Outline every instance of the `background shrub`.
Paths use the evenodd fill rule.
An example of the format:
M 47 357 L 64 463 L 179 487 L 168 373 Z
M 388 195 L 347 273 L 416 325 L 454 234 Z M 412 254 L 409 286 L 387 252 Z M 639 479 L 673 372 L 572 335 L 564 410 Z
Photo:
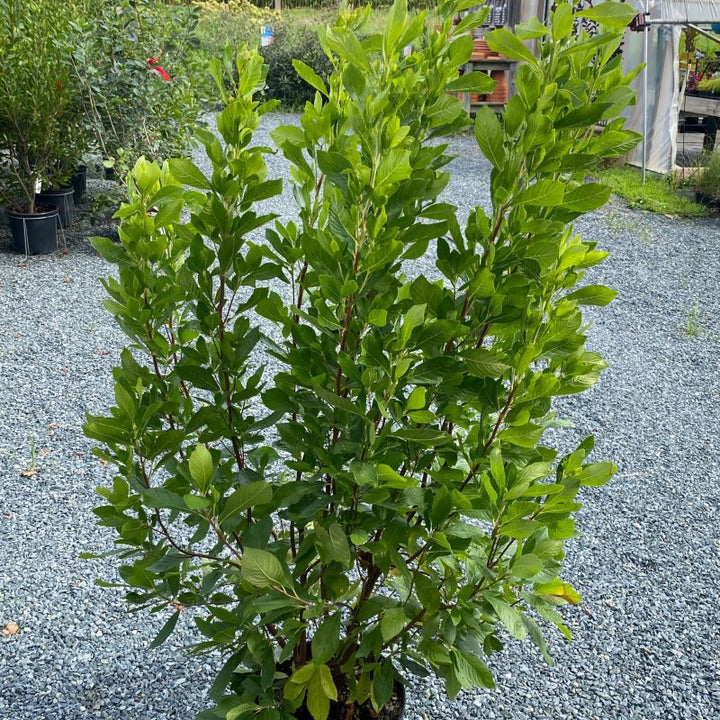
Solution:
M 309 66 L 326 82 L 332 70 L 332 65 L 319 44 L 316 27 L 307 25 L 291 25 L 282 23 L 275 26 L 275 41 L 270 45 L 260 50 L 268 66 L 267 85 L 266 93 L 270 98 L 280 100 L 286 107 L 300 107 L 307 101 L 312 101 L 316 90 L 299 77 L 292 64 L 293 59 L 300 60 Z

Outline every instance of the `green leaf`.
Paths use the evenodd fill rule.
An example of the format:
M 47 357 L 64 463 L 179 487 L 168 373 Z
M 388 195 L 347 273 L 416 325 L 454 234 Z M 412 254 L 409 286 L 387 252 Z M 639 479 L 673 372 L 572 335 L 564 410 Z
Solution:
M 293 67 L 300 77 L 312 87 L 322 93 L 323 95 L 327 96 L 328 92 L 325 84 L 321 77 L 309 66 L 300 60 L 293 58 L 292 63 Z
M 512 564 L 510 569 L 512 574 L 520 578 L 525 579 L 533 577 L 543 570 L 544 564 L 540 558 L 533 554 L 529 553 L 518 557 Z
M 537 65 L 538 61 L 532 53 L 518 38 L 505 28 L 502 28 L 486 34 L 485 39 L 490 48 L 503 55 L 513 60 L 523 60 L 532 65 Z
M 601 207 L 606 204 L 611 195 L 611 189 L 603 184 L 597 183 L 586 183 L 565 193 L 563 202 L 563 206 L 575 211 L 582 212 L 588 212 Z
M 565 183 L 556 180 L 542 179 L 526 188 L 516 195 L 515 200 L 518 204 L 523 204 L 535 206 L 553 207 L 563 204 L 565 189 Z
M 474 130 L 476 141 L 481 150 L 494 167 L 501 168 L 505 163 L 506 159 L 506 155 L 504 147 L 504 135 L 501 124 L 496 115 L 488 106 L 481 106 L 476 114 Z
M 339 612 L 337 612 L 320 624 L 312 639 L 312 655 L 313 663 L 319 664 L 323 664 L 329 661 L 339 646 L 339 642 L 341 625 L 341 617 Z
M 408 411 L 419 410 L 424 408 L 426 403 L 426 389 L 420 385 L 413 390 L 407 399 L 405 409 Z
M 527 636 L 527 629 L 522 618 L 522 614 L 508 603 L 504 599 L 488 595 L 487 600 L 492 606 L 500 620 L 511 635 L 516 638 L 522 640 Z
M 401 476 L 396 470 L 385 464 L 379 464 L 377 467 L 377 477 L 382 486 L 393 489 L 405 489 L 413 486 L 417 484 L 416 480 L 412 477 Z
M 201 171 L 191 160 L 184 158 L 173 158 L 168 161 L 171 174 L 173 175 L 174 179 L 183 184 L 192 187 L 202 189 L 211 189 L 211 184 Z
M 159 647 L 171 634 L 176 626 L 180 616 L 180 612 L 176 611 L 165 623 L 157 635 L 148 647 L 152 649 Z
M 382 616 L 380 622 L 380 627 L 382 638 L 385 643 L 397 636 L 404 628 L 408 621 L 405 612 L 402 608 L 389 608 Z
M 449 92 L 467 92 L 485 94 L 491 92 L 495 85 L 495 81 L 490 76 L 483 72 L 479 71 L 474 71 L 463 75 L 448 84 L 445 89 Z
M 609 462 L 601 462 L 597 463 L 591 463 L 583 466 L 580 476 L 581 484 L 588 486 L 601 486 L 607 483 L 617 470 L 617 466 L 613 463 Z
M 553 39 L 556 41 L 566 38 L 572 32 L 574 20 L 573 13 L 573 6 L 568 2 L 560 2 L 557 6 L 552 15 L 551 26 Z
M 566 295 L 565 299 L 576 301 L 580 305 L 587 305 L 604 306 L 609 304 L 617 295 L 617 291 L 611 289 L 602 285 L 586 285 Z
M 219 518 L 221 525 L 229 519 L 255 506 L 270 503 L 273 495 L 272 487 L 266 481 L 260 480 L 251 482 L 236 489 L 226 500 Z
M 373 674 L 372 693 L 373 705 L 378 709 L 384 707 L 389 701 L 392 696 L 394 681 L 394 670 L 391 660 L 386 660 L 377 668 Z
M 379 163 L 375 176 L 374 188 L 378 192 L 383 192 L 391 185 L 407 179 L 411 175 L 410 154 L 407 150 L 394 149 L 389 151 L 385 157 Z
M 191 453 L 189 459 L 189 469 L 190 475 L 196 486 L 200 492 L 204 492 L 208 489 L 214 470 L 214 465 L 211 452 L 203 445 L 199 443 Z
M 476 377 L 483 378 L 500 378 L 511 368 L 508 364 L 501 361 L 498 357 L 497 353 L 480 347 L 479 349 L 466 352 L 462 356 L 470 374 Z
M 405 428 L 393 432 L 391 436 L 404 440 L 419 444 L 428 447 L 433 447 L 454 442 L 452 436 L 445 432 L 431 428 Z
M 619 2 L 612 0 L 607 1 L 588 9 L 578 12 L 576 16 L 585 18 L 599 23 L 612 30 L 622 30 L 629 25 L 638 12 L 633 5 Z
M 532 423 L 528 423 L 524 425 L 508 427 L 501 432 L 499 436 L 503 441 L 525 448 L 533 448 L 540 440 L 544 434 L 545 428 Z
M 145 503 L 151 507 L 158 508 L 177 509 L 175 510 L 187 511 L 187 506 L 183 497 L 164 488 L 149 488 L 142 490 L 142 496 Z
M 408 311 L 403 322 L 401 333 L 401 339 L 404 347 L 406 346 L 411 335 L 414 329 L 423 324 L 425 315 L 426 304 L 413 305 Z
M 256 588 L 262 588 L 270 586 L 283 586 L 285 574 L 281 563 L 276 556 L 265 550 L 247 547 L 244 550 L 241 565 L 243 578 Z
M 308 684 L 306 701 L 307 709 L 315 720 L 327 720 L 329 712 L 331 696 L 333 694 L 337 699 L 337 692 L 328 668 L 323 665 L 316 668 L 315 672 Z M 329 683 L 326 676 L 322 672 L 323 667 L 329 676 Z

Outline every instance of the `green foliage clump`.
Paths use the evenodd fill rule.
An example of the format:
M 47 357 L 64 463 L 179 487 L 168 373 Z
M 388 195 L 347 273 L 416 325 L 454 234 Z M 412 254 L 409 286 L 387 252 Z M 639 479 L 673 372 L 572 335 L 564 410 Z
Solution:
M 269 98 L 276 99 L 282 102 L 283 106 L 298 108 L 313 100 L 316 91 L 312 86 L 299 77 L 293 65 L 293 60 L 298 60 L 309 66 L 326 83 L 332 71 L 332 64 L 323 50 L 318 39 L 318 27 L 301 24 L 296 25 L 278 24 L 275 28 L 275 38 L 271 45 L 261 48 L 260 52 L 268 66 L 266 91 Z
M 696 190 L 706 197 L 716 202 L 720 201 L 720 154 L 714 152 L 709 155 L 708 163 L 699 173 L 695 182 Z
M 79 26 L 82 35 L 73 54 L 77 76 L 82 82 L 83 103 L 88 132 L 93 134 L 106 165 L 123 175 L 139 155 L 159 160 L 187 152 L 200 109 L 200 80 L 195 76 L 197 40 L 195 33 L 198 17 L 197 9 L 179 5 L 171 6 L 156 0 L 84 0 L 88 10 Z M 172 79 L 166 82 L 153 65 L 159 65 Z
M 556 607 L 580 598 L 561 575 L 565 541 L 575 536 L 573 516 L 581 487 L 604 484 L 615 470 L 611 462 L 590 462 L 592 437 L 564 456 L 542 440 L 548 428 L 559 427 L 551 399 L 592 387 L 606 363 L 586 347 L 581 305 L 607 305 L 615 293 L 602 285 L 577 286 L 586 270 L 606 255 L 572 231 L 573 220 L 607 202 L 609 189 L 584 179 L 601 161 L 624 153 L 639 140 L 616 115 L 634 98 L 615 54 L 633 10 L 612 1 L 583 13 L 602 25 L 598 36 L 575 35 L 572 4 L 558 2 L 548 29 L 536 21 L 486 36 L 491 48 L 523 63 L 517 74 L 517 93 L 498 119 L 489 109 L 477 114 L 474 138 L 492 165 L 490 213 L 477 206 L 461 228 L 454 205 L 437 199 L 449 182 L 447 145 L 441 139 L 469 122 L 455 91 L 489 92 L 491 82 L 484 73 L 458 74 L 473 52 L 469 31 L 485 18 L 485 10 L 470 13 L 453 32 L 452 18 L 473 0 L 443 1 L 436 31 L 397 0 L 380 34 L 364 35 L 367 11 L 346 11 L 319 39 L 334 69 L 327 83 L 306 64 L 294 62 L 299 75 L 317 91 L 298 125 L 276 127 L 271 137 L 290 164 L 297 217 L 284 223 L 256 206 L 280 193 L 281 181 L 268 176 L 264 147 L 252 145 L 253 132 L 276 103 L 255 100 L 267 82 L 261 57 L 245 50 L 211 66 L 224 107 L 217 119 L 218 134 L 197 132 L 213 171 L 206 174 L 188 159 L 136 164 L 121 215 L 121 247 L 100 239 L 95 246 L 119 271 L 105 281 L 109 307 L 132 342 L 114 372 L 115 403 L 108 416 L 89 417 L 84 432 L 101 443 L 99 454 L 117 469 L 112 487 L 101 489 L 100 523 L 115 529 L 127 602 L 173 613 L 155 642 L 170 635 L 183 608 L 191 609 L 201 635 L 197 650 L 223 649 L 227 658 L 210 693 L 216 705 L 199 717 L 288 720 L 304 712 L 323 720 L 331 713 L 349 720 L 384 707 L 404 673 L 438 674 L 453 699 L 461 689 L 494 684 L 485 658 L 503 647 L 503 636 L 530 637 L 548 657 L 539 618 L 570 635 Z M 413 261 L 430 252 L 440 279 L 414 276 Z M 263 372 L 269 355 L 281 366 L 273 377 Z M 531 54 L 521 40 L 537 40 L 540 58 Z M 601 119 L 608 122 L 597 136 L 591 129 Z

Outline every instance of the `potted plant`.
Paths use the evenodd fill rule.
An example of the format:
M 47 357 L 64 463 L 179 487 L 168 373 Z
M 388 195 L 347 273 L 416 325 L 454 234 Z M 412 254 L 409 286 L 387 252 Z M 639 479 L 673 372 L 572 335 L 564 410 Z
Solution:
M 2 175 L 4 195 L 11 200 L 19 195 L 21 199 L 12 201 L 8 211 L 16 251 L 28 253 L 49 252 L 57 248 L 58 207 L 45 200 L 36 203 L 36 194 L 44 183 L 57 176 L 57 158 L 62 155 L 64 141 L 63 132 L 72 95 L 69 79 L 69 20 L 73 3 L 57 18 L 54 4 L 45 0 L 2 0 L 1 8 L 5 21 L 0 28 L 0 44 L 3 48 L 0 64 L 0 147 L 3 151 Z
M 213 171 L 206 175 L 188 159 L 135 163 L 127 201 L 120 211 L 122 248 L 98 238 L 94 245 L 119 271 L 106 281 L 109 307 L 132 342 L 114 371 L 115 403 L 108 416 L 89 416 L 84 432 L 102 444 L 97 454 L 116 468 L 111 488 L 100 488 L 99 522 L 114 529 L 127 601 L 170 615 L 153 644 L 165 641 L 187 608 L 202 635 L 196 650 L 222 650 L 227 657 L 210 694 L 216 705 L 198 717 L 272 720 L 373 718 L 389 705 L 406 673 L 438 674 L 452 698 L 462 689 L 494 684 L 485 657 L 501 649 L 505 635 L 531 639 L 548 655 L 538 617 L 569 634 L 556 607 L 580 598 L 561 577 L 564 542 L 575 535 L 573 516 L 581 486 L 604 484 L 615 470 L 610 462 L 591 462 L 592 437 L 564 456 L 541 440 L 547 427 L 563 428 L 552 411 L 552 398 L 588 389 L 606 364 L 586 347 L 581 305 L 606 305 L 615 293 L 599 284 L 576 287 L 586 269 L 606 255 L 572 231 L 573 219 L 606 203 L 610 189 L 584 179 L 600 162 L 624 153 L 640 139 L 616 116 L 634 96 L 612 53 L 635 11 L 610 1 L 582 13 L 601 27 L 591 43 L 583 32 L 574 37 L 572 4 L 557 3 L 548 29 L 535 22 L 486 34 L 490 48 L 523 63 L 501 122 L 488 107 L 477 113 L 476 143 L 492 165 L 490 211 L 476 206 L 463 228 L 452 205 L 437 198 L 448 182 L 446 145 L 435 141 L 468 122 L 461 103 L 448 92 L 489 92 L 485 74 L 458 74 L 474 50 L 468 31 L 482 23 L 486 10 L 451 21 L 468 3 L 451 0 L 438 6 L 440 29 L 426 30 L 424 12 L 412 18 L 401 0 L 391 8 L 384 30 L 361 39 L 366 13 L 346 11 L 319 39 L 335 70 L 327 83 L 302 62 L 295 69 L 317 92 L 298 125 L 277 127 L 272 139 L 290 163 L 298 218 L 280 223 L 256 206 L 280 192 L 251 136 L 273 104 L 257 100 L 266 80 L 261 58 L 245 50 L 211 67 L 225 108 L 217 118 L 218 134 L 198 132 Z M 429 251 L 436 262 L 436 281 L 417 274 L 412 261 Z M 519 38 L 538 40 L 541 60 L 530 53 Z M 264 226 L 266 242 L 251 240 Z

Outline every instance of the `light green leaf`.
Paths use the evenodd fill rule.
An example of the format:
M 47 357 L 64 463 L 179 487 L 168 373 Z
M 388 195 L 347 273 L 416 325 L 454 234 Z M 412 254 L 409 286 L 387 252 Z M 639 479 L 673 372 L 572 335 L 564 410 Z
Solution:
M 409 396 L 406 403 L 406 411 L 410 411 L 424 409 L 426 402 L 426 391 L 425 387 L 419 386 L 414 389 Z
M 257 588 L 272 586 L 283 586 L 285 575 L 282 565 L 276 556 L 265 550 L 246 547 L 244 551 L 241 565 L 243 578 L 252 585 Z
M 502 28 L 486 34 L 485 38 L 490 48 L 503 55 L 514 60 L 523 60 L 533 65 L 537 65 L 538 61 L 532 53 L 518 38 L 505 28 Z
M 586 183 L 565 193 L 563 202 L 563 206 L 575 211 L 582 212 L 588 212 L 601 207 L 609 200 L 611 193 L 611 188 L 600 183 Z
M 534 554 L 528 553 L 517 558 L 512 564 L 510 569 L 512 574 L 520 578 L 525 579 L 533 577 L 543 570 L 544 566 L 543 561 Z
M 447 92 L 466 92 L 486 94 L 492 91 L 495 85 L 495 81 L 488 75 L 484 72 L 474 71 L 461 76 L 449 83 L 446 87 Z
M 406 179 L 411 175 L 411 168 L 409 160 L 410 154 L 408 150 L 392 149 L 387 154 L 380 162 L 377 169 L 374 180 L 374 189 L 378 192 L 383 192 L 391 185 Z
M 292 64 L 299 76 L 312 87 L 320 92 L 327 97 L 328 92 L 325 84 L 321 77 L 309 66 L 300 60 L 296 59 L 292 59 Z
M 495 113 L 488 106 L 483 106 L 476 112 L 475 124 L 474 129 L 476 141 L 481 150 L 494 167 L 499 168 L 505 164 L 506 159 L 506 155 L 504 147 L 504 135 L 502 127 Z
M 422 324 L 425 316 L 426 304 L 413 305 L 408 311 L 403 322 L 401 333 L 401 338 L 403 345 L 406 345 L 414 329 Z
M 314 720 L 327 720 L 330 706 L 330 697 L 326 690 L 321 673 L 320 666 L 316 670 L 307 687 L 307 693 L 306 702 L 307 708 Z M 335 697 L 338 693 L 335 689 Z M 329 681 L 332 683 L 332 676 Z M 333 682 L 332 687 L 335 687 Z
M 380 628 L 382 636 L 384 642 L 387 642 L 398 635 L 408 622 L 403 608 L 389 608 L 382 616 L 380 623 Z
M 214 466 L 212 456 L 209 450 L 203 444 L 198 444 L 191 453 L 189 459 L 189 469 L 190 475 L 197 487 L 201 492 L 205 492 L 208 488 L 214 471 Z
M 511 635 L 516 638 L 522 640 L 527 636 L 527 629 L 522 619 L 522 614 L 515 609 L 506 601 L 497 597 L 489 596 L 487 599 L 492 606 L 500 620 Z
M 206 178 L 199 168 L 190 160 L 185 158 L 173 158 L 168 161 L 171 173 L 175 180 L 185 185 L 196 188 L 203 189 L 211 189 L 210 181 Z
M 563 203 L 565 188 L 565 184 L 560 181 L 545 179 L 536 182 L 523 190 L 515 196 L 515 201 L 519 204 L 525 204 L 535 206 L 554 207 Z
M 576 301 L 580 305 L 589 305 L 604 306 L 609 304 L 617 295 L 617 291 L 611 289 L 602 285 L 587 285 L 566 295 L 565 299 Z
M 612 30 L 622 30 L 629 25 L 638 12 L 632 4 L 626 4 L 613 0 L 609 0 L 600 4 L 577 13 L 578 16 L 597 22 Z

